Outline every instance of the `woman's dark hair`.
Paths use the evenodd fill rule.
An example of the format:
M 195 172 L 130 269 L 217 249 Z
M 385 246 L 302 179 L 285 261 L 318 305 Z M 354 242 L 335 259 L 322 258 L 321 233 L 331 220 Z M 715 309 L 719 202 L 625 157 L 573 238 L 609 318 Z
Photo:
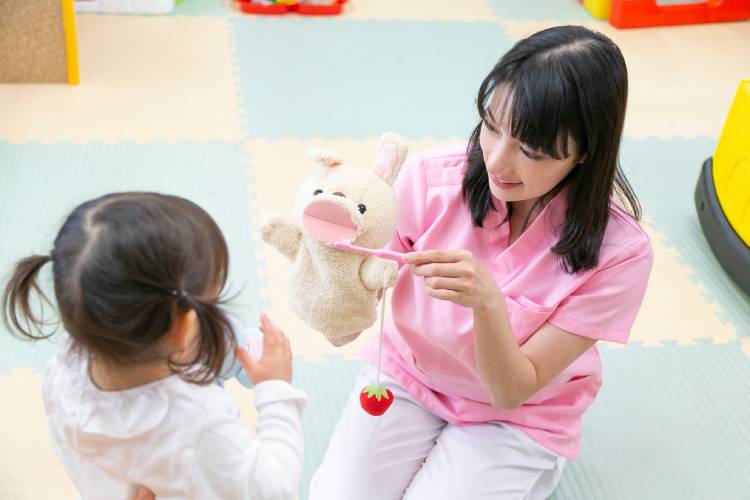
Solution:
M 198 347 L 194 359 L 179 364 L 168 356 L 169 368 L 187 381 L 203 384 L 212 382 L 220 372 L 226 353 L 235 345 L 230 324 L 221 307 L 220 294 L 226 283 L 229 262 L 226 242 L 217 224 L 201 207 L 181 197 L 145 192 L 125 192 L 106 195 L 79 205 L 66 219 L 57 236 L 50 256 L 33 255 L 18 262 L 4 292 L 2 305 L 5 324 L 19 338 L 37 340 L 50 337 L 42 331 L 45 324 L 43 317 L 33 310 L 30 302 L 32 289 L 47 303 L 51 303 L 37 283 L 38 271 L 51 260 L 56 302 L 63 325 L 70 335 L 75 350 L 100 357 L 107 362 L 121 366 L 150 362 L 167 356 L 162 350 L 165 335 L 181 313 L 194 309 L 199 326 Z
M 462 189 L 475 226 L 481 226 L 489 210 L 494 210 L 487 172 L 479 140 L 481 126 L 491 112 L 487 107 L 493 93 L 502 87 L 508 109 L 501 109 L 502 118 L 508 118 L 510 136 L 557 159 L 568 158 L 568 138 L 572 138 L 578 146 L 582 160 L 552 191 L 538 200 L 534 208 L 546 202 L 565 186 L 569 186 L 565 219 L 559 230 L 559 240 L 552 249 L 560 258 L 564 270 L 570 274 L 595 267 L 609 217 L 611 198 L 614 192 L 628 213 L 637 220 L 641 217 L 640 205 L 619 164 L 618 158 L 627 100 L 627 71 L 624 59 L 618 47 L 606 36 L 583 27 L 563 26 L 544 30 L 518 42 L 501 58 L 481 84 L 476 101 L 481 120 L 471 135 L 467 152 L 467 169 Z M 504 223 L 510 219 L 512 208 L 510 203 Z

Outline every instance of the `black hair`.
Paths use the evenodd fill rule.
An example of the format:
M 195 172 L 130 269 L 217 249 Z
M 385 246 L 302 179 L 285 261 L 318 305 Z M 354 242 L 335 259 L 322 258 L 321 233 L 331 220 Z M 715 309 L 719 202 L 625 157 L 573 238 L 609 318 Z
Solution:
M 471 214 L 473 225 L 481 227 L 488 212 L 494 209 L 487 171 L 479 141 L 481 126 L 491 116 L 487 106 L 494 92 L 501 88 L 505 93 L 503 116 L 490 122 L 503 123 L 499 120 L 507 117 L 510 135 L 532 148 L 558 159 L 569 157 L 568 138 L 573 138 L 582 161 L 553 189 L 538 200 L 534 208 L 548 201 L 565 186 L 569 186 L 565 219 L 559 230 L 559 239 L 552 249 L 560 258 L 562 267 L 570 274 L 595 267 L 609 217 L 612 194 L 616 194 L 628 214 L 638 221 L 641 216 L 641 207 L 633 190 L 620 167 L 618 158 L 627 102 L 627 68 L 620 49 L 603 34 L 579 26 L 560 26 L 541 31 L 517 42 L 497 63 L 481 84 L 477 99 L 477 107 L 481 120 L 472 133 L 467 150 L 467 168 L 462 187 L 463 195 Z M 511 219 L 512 204 L 509 204 L 504 223 Z
M 44 263 L 51 262 L 57 308 L 65 330 L 70 334 L 73 349 L 102 359 L 115 365 L 126 366 L 167 358 L 170 369 L 188 381 L 201 384 L 212 382 L 220 372 L 226 354 L 235 344 L 228 318 L 223 310 L 220 295 L 226 283 L 229 261 L 227 245 L 218 226 L 208 213 L 194 203 L 180 197 L 148 192 L 124 192 L 109 194 L 81 204 L 71 212 L 58 232 L 50 256 L 35 255 L 19 260 L 6 286 L 2 301 L 3 319 L 13 334 L 28 341 L 48 338 L 53 333 L 43 333 L 45 322 L 31 307 L 31 291 L 37 292 L 45 303 L 52 304 L 37 282 L 37 276 Z M 199 324 L 198 345 L 194 359 L 179 363 L 163 351 L 163 338 L 181 314 L 194 310 Z

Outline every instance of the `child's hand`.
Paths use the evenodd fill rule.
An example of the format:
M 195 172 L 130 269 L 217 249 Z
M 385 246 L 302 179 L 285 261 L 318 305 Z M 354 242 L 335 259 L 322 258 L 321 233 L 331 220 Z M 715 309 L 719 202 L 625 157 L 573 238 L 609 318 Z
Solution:
M 237 358 L 251 381 L 255 385 L 268 380 L 283 380 L 291 383 L 292 373 L 292 358 L 289 340 L 284 333 L 269 320 L 263 312 L 261 319 L 260 330 L 263 334 L 263 353 L 257 361 L 253 360 L 246 350 L 240 347 L 235 350 Z
M 155 500 L 155 497 L 154 493 L 142 486 L 138 486 L 135 495 L 134 500 Z

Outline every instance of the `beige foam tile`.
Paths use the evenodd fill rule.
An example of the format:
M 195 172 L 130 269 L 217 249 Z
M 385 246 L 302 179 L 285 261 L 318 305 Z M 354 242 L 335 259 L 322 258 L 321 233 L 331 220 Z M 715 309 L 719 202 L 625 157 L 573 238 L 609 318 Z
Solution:
M 256 140 L 248 141 L 245 145 L 251 167 L 248 173 L 253 180 L 250 188 L 256 195 L 255 207 L 259 214 L 258 221 L 273 214 L 291 217 L 293 203 L 298 187 L 306 176 L 316 165 L 306 157 L 307 147 L 314 146 L 339 151 L 347 164 L 367 168 L 371 166 L 378 138 L 364 140 L 321 140 L 299 141 L 288 139 L 276 141 Z M 318 361 L 332 354 L 353 358 L 366 340 L 377 333 L 379 326 L 378 322 L 363 333 L 357 340 L 343 347 L 334 347 L 324 337 L 307 326 L 289 311 L 287 281 L 289 261 L 275 250 L 264 243 L 258 242 L 258 256 L 265 262 L 265 269 L 259 273 L 268 281 L 268 287 L 261 294 L 270 301 L 269 317 L 285 331 L 290 338 L 294 355 L 303 357 L 307 361 Z M 461 142 L 460 138 L 439 141 L 425 140 L 410 143 L 410 151 L 417 151 L 454 143 Z
M 169 141 L 243 140 L 241 109 L 236 92 L 229 21 L 225 18 L 216 17 L 122 16 L 84 15 L 77 18 L 81 85 L 5 85 L 0 88 L 0 108 L 4 117 L 0 122 L 0 140 L 19 142 L 33 140 L 47 142 L 66 140 L 77 142 L 100 141 L 111 142 L 130 140 L 140 142 L 160 140 Z
M 725 23 L 625 30 L 618 30 L 604 21 L 592 21 L 584 24 L 610 37 L 620 48 L 625 56 L 629 74 L 629 100 L 625 131 L 629 137 L 692 137 L 703 135 L 715 137 L 719 135 L 740 80 L 750 77 L 750 23 Z M 534 22 L 508 22 L 500 23 L 516 41 L 542 29 L 554 26 L 554 23 Z
M 0 486 L 0 498 L 19 500 L 58 499 L 77 499 L 77 491 L 49 445 L 45 412 L 41 392 L 41 375 L 33 372 L 29 369 L 14 369 L 8 374 L 0 376 L 0 393 L 4 402 L 3 409 L 0 413 Z
M 720 314 L 719 305 L 705 301 L 703 287 L 691 280 L 689 267 L 678 261 L 678 252 L 666 244 L 664 236 L 647 221 L 644 226 L 650 237 L 654 251 L 654 265 L 644 301 L 631 333 L 631 340 L 641 342 L 645 345 L 657 345 L 664 341 L 676 341 L 681 344 L 692 344 L 697 338 L 709 338 L 716 342 L 726 342 L 737 338 L 736 328 L 730 323 L 723 323 L 719 318 Z
M 448 21 L 491 22 L 498 19 L 488 4 L 486 0 L 408 0 L 353 0 L 347 5 L 343 18 L 383 20 Z

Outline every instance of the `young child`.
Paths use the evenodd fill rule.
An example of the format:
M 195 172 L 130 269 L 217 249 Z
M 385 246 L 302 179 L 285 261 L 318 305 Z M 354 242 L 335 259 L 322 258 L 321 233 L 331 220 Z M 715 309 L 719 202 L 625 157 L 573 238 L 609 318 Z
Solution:
M 32 305 L 32 290 L 51 303 L 37 284 L 37 274 L 44 264 L 51 261 L 57 309 L 68 336 L 48 365 L 42 386 L 52 445 L 83 499 L 133 499 L 139 484 L 160 498 L 238 499 L 292 499 L 297 493 L 303 455 L 301 416 L 307 397 L 291 386 L 291 352 L 288 338 L 263 315 L 261 319 L 262 355 L 254 360 L 243 347 L 236 347 L 237 323 L 228 317 L 221 294 L 227 279 L 229 262 L 226 243 L 215 221 L 199 206 L 182 198 L 154 193 L 132 192 L 106 195 L 78 206 L 67 218 L 57 236 L 50 256 L 32 256 L 19 261 L 3 295 L 3 317 L 16 335 L 29 339 L 46 338 L 43 318 Z M 258 411 L 257 438 L 252 438 L 229 395 L 215 383 L 233 369 L 233 351 L 255 387 L 255 405 Z
M 653 258 L 650 241 L 638 222 L 640 207 L 617 162 L 627 102 L 627 71 L 623 55 L 610 38 L 582 27 L 563 26 L 544 30 L 518 42 L 495 65 L 479 87 L 477 101 L 480 120 L 467 144 L 425 152 L 407 159 L 396 183 L 400 210 L 398 229 L 388 248 L 408 253 L 392 294 L 392 313 L 383 331 L 381 383 L 393 392 L 394 402 L 384 416 L 372 418 L 359 408 L 359 390 L 375 378 L 377 338 L 366 353 L 371 364 L 363 369 L 331 439 L 327 453 L 310 486 L 310 500 L 437 500 L 470 499 L 537 500 L 547 498 L 557 486 L 567 461 L 577 458 L 582 418 L 602 384 L 602 367 L 595 343 L 601 340 L 625 343 L 645 293 Z

